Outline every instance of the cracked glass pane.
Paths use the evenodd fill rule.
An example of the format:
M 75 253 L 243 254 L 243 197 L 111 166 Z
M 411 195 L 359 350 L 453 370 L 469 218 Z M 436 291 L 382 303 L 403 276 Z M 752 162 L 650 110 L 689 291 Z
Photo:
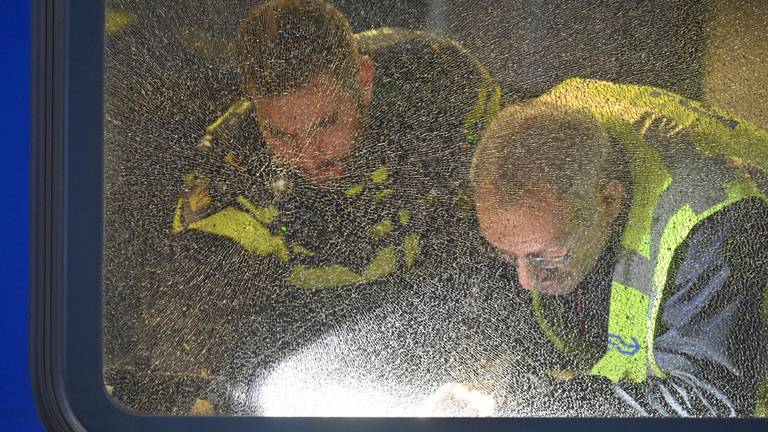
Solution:
M 104 375 L 107 392 L 125 407 L 143 414 L 297 416 L 748 416 L 768 414 L 766 299 L 768 248 L 768 141 L 765 88 L 768 47 L 762 35 L 768 15 L 746 1 L 711 0 L 635 2 L 498 0 L 477 3 L 457 0 L 354 0 L 181 1 L 109 0 L 105 20 L 105 136 Z

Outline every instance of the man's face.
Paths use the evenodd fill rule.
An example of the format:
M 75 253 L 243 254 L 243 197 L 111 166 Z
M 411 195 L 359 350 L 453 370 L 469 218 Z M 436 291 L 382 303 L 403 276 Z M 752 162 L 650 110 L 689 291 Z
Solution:
M 356 135 L 360 126 L 362 113 L 360 99 L 353 96 L 352 92 L 341 91 L 329 74 L 322 74 L 312 80 L 304 87 L 289 94 L 257 98 L 254 101 L 261 131 L 269 151 L 279 162 L 287 164 L 298 170 L 307 179 L 320 185 L 331 185 L 344 174 L 347 162 L 352 154 Z
M 499 206 L 492 202 L 479 199 L 477 203 L 477 213 L 481 231 L 484 237 L 499 251 L 500 255 L 516 267 L 519 281 L 523 288 L 553 295 L 566 294 L 573 291 L 586 274 L 595 264 L 600 253 L 605 246 L 608 236 L 608 230 L 596 228 L 596 220 L 574 222 L 574 210 L 550 193 L 540 193 L 534 198 L 521 200 L 520 204 L 510 207 Z

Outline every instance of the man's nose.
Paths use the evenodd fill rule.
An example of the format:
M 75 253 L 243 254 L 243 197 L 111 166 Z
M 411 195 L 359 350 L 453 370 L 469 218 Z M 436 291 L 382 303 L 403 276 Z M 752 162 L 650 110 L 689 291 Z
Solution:
M 311 135 L 302 138 L 303 145 L 302 148 L 302 155 L 306 158 L 308 162 L 314 162 L 323 160 L 326 152 L 322 140 L 318 137 Z

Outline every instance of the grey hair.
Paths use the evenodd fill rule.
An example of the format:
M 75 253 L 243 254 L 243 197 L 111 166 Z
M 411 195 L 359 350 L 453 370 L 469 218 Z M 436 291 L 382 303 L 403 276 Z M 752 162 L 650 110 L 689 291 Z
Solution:
M 514 206 L 523 198 L 529 198 L 547 187 L 560 198 L 591 205 L 596 198 L 600 187 L 607 181 L 617 177 L 617 155 L 607 132 L 589 112 L 534 100 L 505 108 L 486 129 L 474 154 L 470 171 L 471 180 L 476 199 L 506 207 Z

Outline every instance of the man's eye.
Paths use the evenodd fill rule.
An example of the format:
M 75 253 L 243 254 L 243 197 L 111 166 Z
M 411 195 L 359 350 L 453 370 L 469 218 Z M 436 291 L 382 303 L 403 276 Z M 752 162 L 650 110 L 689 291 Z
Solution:
M 293 137 L 285 135 L 275 135 L 274 138 L 279 143 L 281 147 L 288 149 L 295 149 L 298 145 L 298 140 Z
M 321 130 L 326 129 L 334 125 L 338 122 L 338 118 L 339 118 L 337 113 L 335 113 L 329 116 L 328 116 L 321 121 L 318 125 L 317 129 Z
M 265 132 L 267 135 L 275 140 L 278 140 L 282 142 L 290 142 L 295 141 L 296 137 L 292 135 L 275 128 L 269 126 L 265 128 Z

